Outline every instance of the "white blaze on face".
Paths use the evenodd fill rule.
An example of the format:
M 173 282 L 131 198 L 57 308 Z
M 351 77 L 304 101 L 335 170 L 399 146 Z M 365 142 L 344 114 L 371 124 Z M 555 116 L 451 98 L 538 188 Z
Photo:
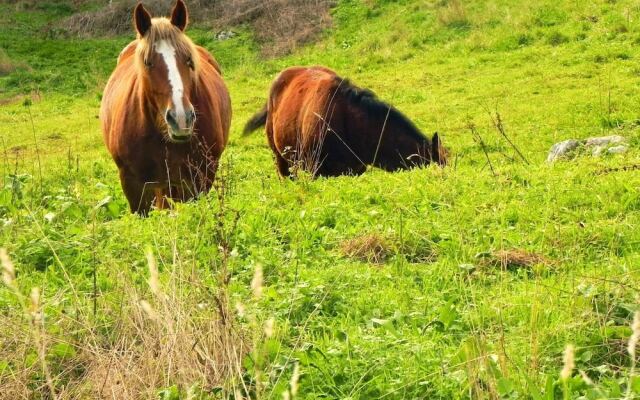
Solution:
M 182 129 L 186 129 L 186 115 L 183 101 L 184 87 L 182 79 L 177 64 L 175 48 L 165 40 L 160 40 L 155 46 L 155 50 L 162 56 L 168 71 L 168 78 L 172 91 L 172 98 L 175 109 L 177 124 Z

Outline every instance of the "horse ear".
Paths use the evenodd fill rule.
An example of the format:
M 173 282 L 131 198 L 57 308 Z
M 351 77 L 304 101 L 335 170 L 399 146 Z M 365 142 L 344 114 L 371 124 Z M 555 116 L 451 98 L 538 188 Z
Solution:
M 177 0 L 177 1 L 173 9 L 171 19 L 171 23 L 182 31 L 184 31 L 187 26 L 188 22 L 188 13 L 187 8 L 185 4 L 182 0 Z
M 142 3 L 138 3 L 134 11 L 134 20 L 135 26 L 137 31 L 141 37 L 145 35 L 151 26 L 152 22 L 151 21 L 151 16 L 148 12 L 144 7 Z
M 441 163 L 440 156 L 441 158 L 440 150 L 441 146 L 441 142 L 438 133 L 436 132 L 433 136 L 431 144 L 431 161 L 439 164 Z

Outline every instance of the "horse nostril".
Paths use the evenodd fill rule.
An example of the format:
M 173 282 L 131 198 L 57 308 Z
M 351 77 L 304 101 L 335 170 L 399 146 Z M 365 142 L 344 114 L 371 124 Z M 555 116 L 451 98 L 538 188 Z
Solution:
M 176 131 L 180 130 L 180 126 L 178 123 L 178 116 L 177 116 L 175 111 L 171 109 L 168 109 L 165 118 L 167 122 L 167 126 L 168 125 L 175 131 Z
M 168 109 L 165 116 L 166 121 L 170 126 L 175 128 L 178 126 L 175 112 L 173 111 L 174 110 Z
M 189 110 L 186 114 L 186 120 L 187 126 L 191 127 L 195 122 L 196 116 L 194 111 L 193 110 Z

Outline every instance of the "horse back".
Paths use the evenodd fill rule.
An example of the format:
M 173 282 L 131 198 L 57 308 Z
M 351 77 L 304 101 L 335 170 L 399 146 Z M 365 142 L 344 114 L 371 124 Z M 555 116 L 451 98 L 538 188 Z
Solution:
M 285 147 L 297 148 L 309 146 L 322 135 L 326 134 L 326 130 L 329 126 L 340 125 L 341 111 L 336 109 L 341 100 L 336 97 L 336 73 L 324 67 L 293 67 L 283 71 L 276 79 L 271 89 L 268 105 L 269 122 L 272 124 L 271 131 L 274 136 L 273 140 L 279 150 L 283 151 Z
M 124 132 L 136 132 L 130 128 L 133 124 L 141 125 L 140 118 L 136 118 L 140 111 L 136 105 L 136 95 L 137 87 L 134 57 L 137 40 L 129 44 L 119 55 L 117 64 L 106 85 L 102 97 L 100 115 L 104 140 L 108 149 L 117 161 L 116 155 L 122 145 Z
M 134 55 L 138 44 L 138 40 L 133 40 L 135 41 L 130 42 L 120 53 L 118 57 L 117 64 L 121 64 L 121 61 L 125 60 L 133 56 Z
M 200 57 L 201 62 L 208 64 L 214 68 L 218 73 L 220 75 L 222 75 L 222 72 L 218 62 L 217 61 L 207 50 L 200 46 L 196 46 L 196 49 Z

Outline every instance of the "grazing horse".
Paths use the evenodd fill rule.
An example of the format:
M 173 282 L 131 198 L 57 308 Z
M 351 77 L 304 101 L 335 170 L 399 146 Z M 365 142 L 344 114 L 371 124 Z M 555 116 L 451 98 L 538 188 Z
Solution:
M 152 18 L 141 3 L 134 10 L 134 24 L 137 31 L 137 39 L 126 46 L 119 56 L 117 65 L 105 88 L 100 111 L 104 141 L 118 168 L 122 187 L 132 211 L 146 216 L 155 198 L 155 206 L 160 209 L 168 207 L 168 200 L 186 201 L 211 188 L 221 155 L 228 140 L 231 116 L 231 105 L 228 91 L 223 81 L 218 63 L 204 48 L 195 45 L 184 33 L 188 20 L 188 11 L 182 0 L 178 0 L 173 9 L 171 18 Z
M 391 171 L 423 165 L 433 162 L 442 166 L 446 165 L 446 151 L 442 146 L 437 133 L 430 140 L 421 133 L 412 122 L 395 108 L 379 100 L 371 91 L 357 87 L 327 68 L 317 67 L 292 67 L 281 72 L 272 85 L 267 105 L 249 120 L 244 131 L 245 135 L 265 125 L 269 144 L 275 156 L 278 172 L 283 177 L 292 176 L 292 169 L 300 168 L 316 176 L 358 175 L 364 173 L 368 165 Z

